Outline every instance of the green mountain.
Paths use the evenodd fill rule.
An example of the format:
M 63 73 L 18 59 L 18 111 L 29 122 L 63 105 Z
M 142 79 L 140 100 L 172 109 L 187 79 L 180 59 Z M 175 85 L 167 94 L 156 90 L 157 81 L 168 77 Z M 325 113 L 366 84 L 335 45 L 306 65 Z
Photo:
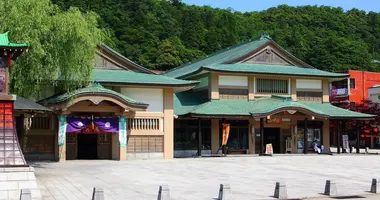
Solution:
M 322 6 L 308 6 L 294 7 L 283 5 L 258 12 L 248 12 L 244 13 L 204 6 L 189 6 L 178 0 L 78 0 L 53 0 L 54 3 L 66 9 L 72 6 L 80 8 L 83 12 L 90 11 L 95 11 L 100 17 L 99 21 L 102 28 L 108 31 L 111 39 L 105 42 L 110 46 L 116 49 L 127 57 L 151 69 L 169 69 L 194 60 L 222 49 L 258 36 L 266 32 L 278 43 L 299 58 L 320 69 L 331 71 L 339 71 L 347 69 L 359 69 L 373 71 L 380 71 L 380 64 L 371 63 L 373 59 L 380 60 L 380 13 L 362 11 L 355 9 L 345 11 L 341 8 Z

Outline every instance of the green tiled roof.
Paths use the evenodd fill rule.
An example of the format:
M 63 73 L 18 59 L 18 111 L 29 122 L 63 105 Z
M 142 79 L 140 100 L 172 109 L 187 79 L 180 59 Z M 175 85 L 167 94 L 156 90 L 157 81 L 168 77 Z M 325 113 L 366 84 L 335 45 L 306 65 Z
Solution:
M 153 74 L 139 73 L 131 71 L 123 70 L 104 70 L 94 69 L 92 73 L 92 80 L 96 82 L 103 83 L 117 83 L 128 84 L 151 85 L 155 85 L 178 86 L 183 86 L 196 85 L 199 83 L 196 81 L 191 81 L 181 80 L 160 75 Z
M 191 91 L 185 91 L 183 92 L 179 92 L 174 94 L 174 108 L 175 115 L 183 115 L 187 114 L 203 103 L 207 102 L 206 101 L 201 99 L 198 95 L 193 95 L 195 94 Z
M 21 44 L 13 43 L 9 42 L 8 33 L 7 31 L 6 33 L 0 34 L 0 47 L 17 48 L 25 48 L 29 46 L 28 43 L 19 43 Z
M 14 109 L 16 110 L 33 111 L 50 111 L 52 110 L 39 104 L 31 100 L 23 98 L 24 97 L 18 96 L 17 96 L 15 101 L 14 102 Z
M 261 98 L 252 101 L 244 100 L 212 100 L 205 102 L 200 101 L 188 92 L 186 93 L 176 93 L 175 98 L 174 111 L 176 115 L 196 115 L 219 116 L 251 116 L 262 117 L 266 115 L 271 115 L 283 110 L 289 110 L 293 109 L 300 110 L 300 112 L 308 112 L 318 116 L 332 119 L 337 118 L 341 119 L 346 118 L 362 118 L 367 119 L 372 118 L 375 116 L 366 114 L 354 112 L 333 106 L 329 103 L 315 102 L 300 102 L 294 101 L 289 97 L 276 96 Z
M 113 95 L 129 103 L 133 104 L 144 105 L 149 105 L 142 102 L 137 101 L 131 98 L 112 90 L 104 88 L 104 87 L 99 84 L 92 84 L 88 86 L 83 88 L 78 89 L 72 92 L 68 92 L 61 95 L 51 97 L 40 101 L 40 103 L 45 104 L 50 104 L 63 102 L 68 100 L 78 95 L 93 94 L 97 94 L 102 93 L 106 94 Z
M 243 73 L 266 74 L 272 74 L 291 75 L 302 76 L 325 77 L 332 77 L 330 78 L 338 77 L 336 78 L 344 77 L 348 77 L 348 74 L 338 73 L 333 73 L 313 68 L 303 68 L 294 66 L 276 65 L 254 64 L 243 64 L 239 63 L 237 64 L 223 64 L 211 65 L 202 67 L 197 71 L 205 70 L 225 72 L 234 73 Z
M 228 64 L 228 62 L 240 58 L 261 47 L 265 44 L 270 41 L 284 51 L 290 56 L 303 63 L 303 61 L 300 60 L 275 43 L 269 36 L 264 35 L 259 38 L 254 39 L 234 46 L 215 53 L 202 59 L 173 69 L 162 73 L 164 75 L 175 78 L 184 78 L 190 75 L 198 73 L 204 70 L 210 70 L 223 72 L 244 73 L 269 74 L 275 74 L 292 75 L 303 76 L 326 77 L 348 77 L 348 74 L 340 74 L 323 71 L 316 69 L 305 63 L 303 64 L 307 67 L 301 67 L 282 65 L 249 64 L 243 64 L 239 63 L 235 64 Z
M 270 40 L 269 36 L 263 36 L 259 39 L 257 38 L 248 41 L 223 50 L 217 52 L 202 59 L 173 69 L 162 73 L 164 75 L 175 78 L 179 78 L 191 73 L 197 71 L 200 67 L 214 64 L 218 64 L 226 62 L 240 57 L 258 48 Z

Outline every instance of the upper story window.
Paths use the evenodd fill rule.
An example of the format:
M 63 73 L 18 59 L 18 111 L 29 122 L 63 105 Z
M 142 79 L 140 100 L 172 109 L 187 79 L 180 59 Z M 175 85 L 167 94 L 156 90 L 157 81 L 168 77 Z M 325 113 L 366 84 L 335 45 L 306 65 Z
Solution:
M 355 84 L 355 79 L 354 78 L 350 78 L 350 88 L 355 89 L 356 85 Z
M 222 99 L 248 99 L 248 77 L 246 76 L 224 76 L 220 75 L 219 78 L 219 98 Z
M 263 93 L 282 94 L 288 94 L 289 88 L 289 84 L 288 80 L 270 79 L 262 79 L 258 78 L 256 81 L 257 87 L 256 89 L 257 93 Z

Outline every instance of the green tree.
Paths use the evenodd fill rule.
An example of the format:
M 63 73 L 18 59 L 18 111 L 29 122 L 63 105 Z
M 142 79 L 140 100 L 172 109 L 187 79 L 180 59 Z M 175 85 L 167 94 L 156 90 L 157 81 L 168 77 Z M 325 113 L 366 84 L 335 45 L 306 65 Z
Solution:
M 187 5 L 179 0 L 172 0 L 166 1 L 154 0 L 52 0 L 66 10 L 75 5 L 83 11 L 96 11 L 101 17 L 98 21 L 102 28 L 107 28 L 112 35 L 110 42 L 114 43 L 114 47 L 124 55 L 132 60 L 152 69 L 167 69 L 193 60 L 204 54 L 211 54 L 219 50 L 255 37 L 266 32 L 278 43 L 297 57 L 320 69 L 333 71 L 351 68 L 375 71 L 380 71 L 379 66 L 368 64 L 373 59 L 380 60 L 380 13 L 371 12 L 367 13 L 357 9 L 345 10 L 339 7 L 319 6 L 301 6 L 295 7 L 286 5 L 282 5 L 259 12 L 237 12 L 230 9 L 220 9 L 207 6 L 199 6 Z M 164 45 L 173 46 L 173 51 L 166 51 L 168 58 L 160 54 Z M 182 50 L 178 50 L 172 39 L 178 37 L 183 46 Z M 180 57 L 175 53 L 179 51 Z
M 0 32 L 10 31 L 10 40 L 16 42 L 28 42 L 30 46 L 29 52 L 18 58 L 11 70 L 11 88 L 14 93 L 26 97 L 37 94 L 46 85 L 58 85 L 67 91 L 86 84 L 90 77 L 94 62 L 96 48 L 100 43 L 103 33 L 98 27 L 96 14 L 92 12 L 84 13 L 75 8 L 71 8 L 65 11 L 54 5 L 48 0 L 4 0 L 0 2 Z M 68 81 L 75 77 L 76 81 Z

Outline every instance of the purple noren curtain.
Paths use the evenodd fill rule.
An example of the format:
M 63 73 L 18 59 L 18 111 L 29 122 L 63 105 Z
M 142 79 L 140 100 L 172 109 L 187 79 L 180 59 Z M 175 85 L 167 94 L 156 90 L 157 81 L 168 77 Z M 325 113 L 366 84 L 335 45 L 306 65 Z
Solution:
M 81 130 L 85 128 L 91 123 L 91 119 L 86 118 L 74 117 L 67 117 L 67 127 L 66 132 L 76 132 Z
M 95 118 L 94 121 L 95 125 L 99 127 L 102 130 L 106 132 L 118 132 L 119 130 L 119 123 L 118 118 Z

